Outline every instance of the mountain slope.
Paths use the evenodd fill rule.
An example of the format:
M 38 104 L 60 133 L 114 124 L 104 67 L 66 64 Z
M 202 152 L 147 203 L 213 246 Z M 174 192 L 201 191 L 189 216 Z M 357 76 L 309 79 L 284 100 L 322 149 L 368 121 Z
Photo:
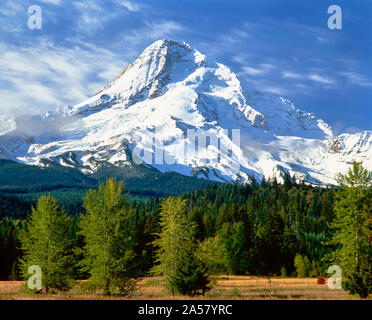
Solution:
M 99 182 L 104 182 L 107 177 L 114 176 L 125 181 L 125 188 L 130 191 L 130 195 L 151 196 L 156 196 L 160 197 L 171 196 L 175 196 L 201 188 L 215 184 L 215 182 L 203 179 L 199 179 L 178 174 L 174 172 L 160 173 L 159 171 L 141 167 L 134 167 L 130 172 L 117 167 L 109 166 L 92 175 L 88 176 L 75 169 L 62 166 L 56 163 L 43 160 L 43 166 L 38 166 L 28 165 L 8 160 L 0 159 L 0 192 L 14 194 L 42 192 L 57 190 L 72 189 L 70 188 L 85 190 L 98 187 Z
M 363 160 L 366 166 L 372 168 L 371 145 L 371 132 L 333 137 L 332 130 L 326 123 L 312 114 L 297 109 L 292 102 L 285 98 L 269 96 L 243 88 L 237 76 L 226 66 L 210 61 L 202 54 L 186 44 L 161 39 L 150 46 L 112 82 L 91 98 L 75 106 L 68 106 L 32 120 L 39 129 L 37 132 L 25 131 L 12 119 L 2 120 L 6 125 L 0 126 L 0 157 L 12 159 L 23 163 L 39 165 L 46 159 L 93 176 L 109 175 L 108 168 L 115 173 L 134 170 L 139 177 L 142 170 L 153 169 L 163 172 L 173 171 L 184 175 L 221 181 L 247 181 L 251 175 L 260 180 L 263 176 L 280 178 L 283 170 L 311 183 L 334 183 L 334 173 L 345 170 L 352 160 Z M 198 138 L 197 151 L 189 150 L 193 131 L 210 137 L 209 144 Z M 147 163 L 140 167 L 133 163 L 147 156 Z M 159 161 L 159 149 L 163 150 L 160 155 L 168 161 Z M 145 150 L 144 156 L 137 150 Z

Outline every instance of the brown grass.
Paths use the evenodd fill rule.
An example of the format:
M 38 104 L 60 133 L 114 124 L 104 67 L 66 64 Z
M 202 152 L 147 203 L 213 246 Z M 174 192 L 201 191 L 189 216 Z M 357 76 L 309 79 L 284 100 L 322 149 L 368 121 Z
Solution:
M 326 284 L 319 285 L 316 278 L 273 278 L 249 276 L 220 276 L 217 281 L 213 289 L 207 293 L 205 297 L 197 297 L 171 296 L 168 291 L 164 288 L 163 279 L 160 277 L 145 278 L 140 282 L 138 291 L 130 297 L 107 297 L 102 295 L 87 293 L 82 291 L 78 283 L 70 290 L 66 292 L 51 293 L 47 295 L 29 295 L 21 293 L 20 290 L 23 282 L 17 281 L 0 281 L 0 300 L 35 300 L 39 299 L 56 300 L 90 300 L 113 299 L 145 299 L 149 300 L 153 299 L 160 300 L 183 299 L 224 299 L 254 300 L 281 299 L 301 299 L 332 300 L 355 299 L 342 290 L 330 290 Z

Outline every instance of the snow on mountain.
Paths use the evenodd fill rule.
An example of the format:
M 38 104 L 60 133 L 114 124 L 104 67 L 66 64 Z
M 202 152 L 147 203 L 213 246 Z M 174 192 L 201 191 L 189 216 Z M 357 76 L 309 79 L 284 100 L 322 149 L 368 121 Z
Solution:
M 344 134 L 333 138 L 332 129 L 323 121 L 312 114 L 297 109 L 290 100 L 280 97 L 274 97 L 243 88 L 237 76 L 226 66 L 210 61 L 202 54 L 187 44 L 161 39 L 150 46 L 112 82 L 91 98 L 75 106 L 69 106 L 50 112 L 33 120 L 35 130 L 22 130 L 15 120 L 0 116 L 0 157 L 7 157 L 29 164 L 40 164 L 44 158 L 55 161 L 64 166 L 77 168 L 87 174 L 95 172 L 106 164 L 126 168 L 136 157 L 136 150 L 146 150 L 149 160 L 147 164 L 163 172 L 172 171 L 220 181 L 248 180 L 250 175 L 258 178 L 275 176 L 280 178 L 282 170 L 312 183 L 334 183 L 334 175 L 340 171 L 345 171 L 353 159 L 362 160 L 368 168 L 372 168 L 372 140 L 370 131 L 354 134 Z M 221 154 L 212 143 L 204 145 L 199 141 L 198 152 L 189 152 L 187 147 L 190 143 L 190 130 L 200 130 L 217 139 L 220 150 L 232 150 Z M 157 158 L 159 148 L 163 148 L 167 162 L 162 162 Z M 239 140 L 232 138 L 236 129 L 240 130 Z M 158 149 L 153 150 L 152 145 L 160 142 Z

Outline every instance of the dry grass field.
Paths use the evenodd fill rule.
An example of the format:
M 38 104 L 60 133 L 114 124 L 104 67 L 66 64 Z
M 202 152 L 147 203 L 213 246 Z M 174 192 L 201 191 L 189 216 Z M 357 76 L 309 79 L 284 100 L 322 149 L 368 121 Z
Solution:
M 217 281 L 213 289 L 204 297 L 197 297 L 171 296 L 168 291 L 164 288 L 162 277 L 157 277 L 145 278 L 140 282 L 138 291 L 132 297 L 106 297 L 102 295 L 87 293 L 81 290 L 78 283 L 70 291 L 61 293 L 51 293 L 47 295 L 30 295 L 19 293 L 23 282 L 15 281 L 0 281 L 0 300 L 31 300 L 35 299 L 60 300 L 90 300 L 113 299 L 138 299 L 151 300 L 194 299 L 221 299 L 225 300 L 230 299 L 246 300 L 285 299 L 291 299 L 331 300 L 358 299 L 349 295 L 344 290 L 330 290 L 326 284 L 321 285 L 317 284 L 317 280 L 313 278 L 272 278 L 249 276 L 220 276 Z

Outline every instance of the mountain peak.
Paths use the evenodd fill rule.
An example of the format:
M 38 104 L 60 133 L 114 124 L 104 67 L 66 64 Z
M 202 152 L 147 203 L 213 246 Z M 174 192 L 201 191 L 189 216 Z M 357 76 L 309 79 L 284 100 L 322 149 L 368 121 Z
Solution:
M 179 41 L 167 39 L 161 39 L 154 42 L 150 45 L 143 51 L 150 50 L 154 48 L 167 47 L 177 47 L 190 50 L 193 50 L 193 48 L 187 43 L 183 41 Z
M 259 179 L 263 176 L 270 177 L 279 174 L 278 167 L 307 181 L 318 183 L 333 183 L 335 171 L 351 157 L 371 159 L 367 157 L 371 143 L 370 136 L 340 136 L 341 152 L 334 152 L 331 127 L 312 114 L 299 110 L 289 99 L 269 96 L 243 88 L 238 76 L 226 66 L 212 61 L 186 43 L 163 39 L 153 43 L 111 83 L 91 98 L 77 105 L 62 109 L 62 117 L 49 114 L 42 119 L 44 126 L 57 128 L 58 132 L 47 130 L 28 139 L 9 140 L 6 136 L 12 125 L 0 127 L 0 154 L 25 163 L 38 164 L 41 159 L 48 159 L 80 170 L 85 173 L 95 173 L 103 166 L 123 167 L 130 166 L 133 150 L 138 149 L 151 151 L 154 139 L 163 138 L 163 151 L 174 164 L 160 163 L 147 164 L 163 172 L 172 171 L 188 175 L 204 174 L 208 178 L 220 181 L 248 180 L 250 174 Z M 210 133 L 216 137 L 221 148 L 238 152 L 230 159 L 226 154 L 220 162 L 206 164 L 205 159 L 216 159 L 216 148 L 205 146 L 206 157 L 202 151 L 197 155 L 184 154 L 185 147 L 189 142 L 187 135 L 189 129 Z M 229 136 L 232 130 L 240 132 L 240 145 L 235 145 Z M 235 171 L 240 166 L 240 172 Z
M 183 62 L 187 61 L 195 63 L 199 65 L 206 62 L 206 57 L 197 50 L 192 48 L 188 43 L 165 39 L 156 41 L 146 48 L 141 54 L 130 66 L 137 64 L 145 65 L 148 64 L 156 66 L 160 63 L 162 67 L 168 67 L 178 62 Z

